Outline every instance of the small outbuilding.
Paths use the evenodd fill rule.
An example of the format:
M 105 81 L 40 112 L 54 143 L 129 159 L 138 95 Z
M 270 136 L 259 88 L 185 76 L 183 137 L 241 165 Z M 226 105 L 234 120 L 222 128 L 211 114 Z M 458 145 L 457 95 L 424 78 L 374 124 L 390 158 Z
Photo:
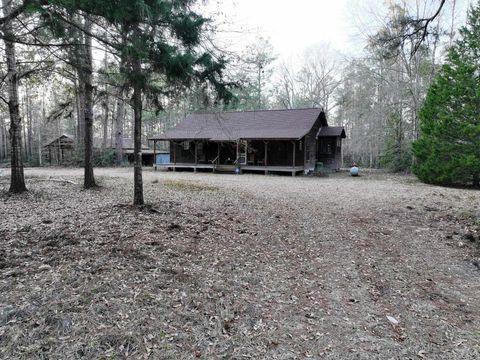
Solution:
M 44 147 L 46 159 L 49 164 L 63 165 L 70 164 L 75 160 L 75 152 L 77 149 L 77 143 L 75 137 L 71 135 L 63 134 L 49 141 Z M 133 140 L 130 138 L 123 138 L 122 152 L 126 160 L 130 163 L 134 163 L 134 149 Z M 99 138 L 93 138 L 93 142 L 94 156 L 98 156 L 104 150 L 115 151 L 115 146 L 108 142 L 105 149 L 103 145 L 103 139 Z M 154 152 L 145 145 L 142 145 L 142 163 L 146 166 L 152 166 L 154 163 Z
M 125 136 L 122 140 L 122 150 L 124 158 L 131 164 L 135 163 L 134 162 L 134 142 L 132 138 L 127 138 Z M 154 163 L 154 153 L 152 149 L 149 149 L 147 145 L 142 144 L 142 164 L 145 166 L 152 166 Z M 105 148 L 104 147 L 103 138 L 93 138 L 94 150 L 98 151 L 102 149 L 114 151 L 115 149 L 115 142 L 108 141 Z
M 189 115 L 174 128 L 154 137 L 148 139 L 154 143 L 154 152 L 158 143 L 169 143 L 169 156 L 155 156 L 155 168 L 184 169 L 240 172 L 244 171 L 270 173 L 268 172 L 297 174 L 312 170 L 318 165 L 337 171 L 341 166 L 341 153 L 342 139 L 346 137 L 344 127 L 329 127 L 323 110 L 315 108 L 307 109 L 250 111 L 240 112 L 202 112 Z
M 72 158 L 73 154 L 75 150 L 75 138 L 71 135 L 63 134 L 49 141 L 44 147 L 47 158 L 47 161 L 51 164 L 56 163 L 54 164 L 60 165 Z

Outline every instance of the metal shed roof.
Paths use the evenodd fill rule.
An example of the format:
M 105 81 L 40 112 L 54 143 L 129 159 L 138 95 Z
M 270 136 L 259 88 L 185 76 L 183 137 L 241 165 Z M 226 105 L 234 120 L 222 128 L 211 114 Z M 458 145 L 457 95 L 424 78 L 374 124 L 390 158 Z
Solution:
M 299 139 L 310 132 L 316 121 L 321 117 L 322 125 L 327 126 L 326 120 L 322 109 L 314 108 L 307 109 L 281 110 L 246 111 L 244 112 L 217 112 L 195 113 L 188 116 L 175 127 L 158 136 L 150 138 L 150 140 L 179 140 L 200 139 L 218 141 L 232 141 L 240 139 Z

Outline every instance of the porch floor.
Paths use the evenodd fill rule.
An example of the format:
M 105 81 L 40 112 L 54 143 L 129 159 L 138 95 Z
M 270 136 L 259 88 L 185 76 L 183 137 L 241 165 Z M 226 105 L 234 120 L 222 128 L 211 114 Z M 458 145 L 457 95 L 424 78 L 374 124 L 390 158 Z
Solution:
M 214 171 L 223 172 L 235 172 L 238 166 L 232 165 L 228 165 L 200 164 L 178 163 L 168 163 L 166 164 L 155 164 L 154 166 L 155 170 L 159 168 L 162 169 L 171 169 L 174 171 L 177 169 L 192 169 L 195 171 L 198 169 L 211 169 L 213 173 Z M 269 166 L 247 165 L 243 165 L 239 167 L 241 171 L 246 171 L 259 172 L 267 174 L 270 172 L 279 172 L 290 173 L 295 176 L 298 172 L 303 172 L 305 168 L 304 166 Z

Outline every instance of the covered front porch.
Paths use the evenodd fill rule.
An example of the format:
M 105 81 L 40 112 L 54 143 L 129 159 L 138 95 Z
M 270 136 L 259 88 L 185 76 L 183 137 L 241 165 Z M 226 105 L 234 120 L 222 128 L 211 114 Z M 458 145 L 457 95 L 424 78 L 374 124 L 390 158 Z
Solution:
M 184 140 L 169 140 L 170 149 L 168 158 L 164 156 L 154 164 L 154 168 L 164 168 L 174 170 L 185 170 L 240 173 L 244 172 L 261 173 L 288 173 L 294 176 L 305 171 L 303 142 L 299 140 L 271 139 L 243 139 L 236 141 L 195 140 L 188 139 Z M 154 144 L 154 152 L 156 152 L 157 140 L 152 140 Z

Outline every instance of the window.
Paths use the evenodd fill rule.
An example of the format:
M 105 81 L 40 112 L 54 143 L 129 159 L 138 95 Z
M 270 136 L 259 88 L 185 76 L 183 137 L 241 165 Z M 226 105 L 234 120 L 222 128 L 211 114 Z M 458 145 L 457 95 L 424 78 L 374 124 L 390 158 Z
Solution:
M 328 154 L 332 154 L 332 144 L 330 143 L 328 143 L 326 147 L 326 153 Z
M 190 150 L 190 142 L 188 141 L 184 141 L 183 144 L 183 149 L 186 150 Z
M 300 139 L 299 144 L 299 151 L 302 151 L 302 142 Z
M 329 139 L 322 139 L 319 145 L 319 149 L 321 154 L 332 154 L 333 152 L 333 147 L 335 144 L 335 142 L 331 143 L 333 142 Z

